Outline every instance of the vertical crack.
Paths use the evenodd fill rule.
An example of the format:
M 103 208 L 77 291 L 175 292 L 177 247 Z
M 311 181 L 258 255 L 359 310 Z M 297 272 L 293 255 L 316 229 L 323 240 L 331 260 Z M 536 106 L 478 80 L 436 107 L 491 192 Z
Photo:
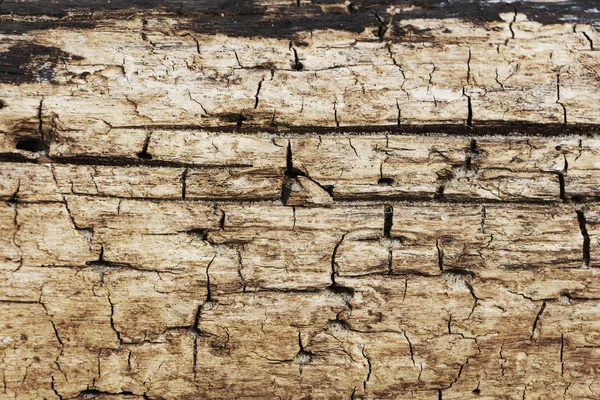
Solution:
M 184 201 L 186 198 L 186 193 L 187 185 L 186 181 L 189 169 L 187 168 L 185 168 L 181 176 L 182 192 L 181 196 Z
M 577 217 L 579 226 L 583 240 L 582 253 L 583 251 L 583 267 L 590 267 L 591 256 L 590 253 L 590 238 L 587 229 L 587 225 L 585 216 L 582 210 L 576 210 Z
M 378 22 L 377 37 L 378 37 L 380 42 L 384 42 L 384 37 L 386 33 L 391 25 L 392 24 L 393 16 L 392 17 L 389 24 L 386 24 L 384 20 L 375 12 L 372 9 L 371 12 L 376 18 Z
M 193 41 L 194 40 L 196 46 L 196 50 L 199 56 L 200 55 L 201 55 L 199 40 L 196 37 L 192 36 Z
M 212 264 L 216 258 L 216 255 L 214 255 L 210 262 L 208 264 L 205 271 L 206 275 L 207 283 L 206 285 L 207 291 L 206 299 L 204 304 L 208 309 L 212 308 L 213 303 L 212 302 L 211 292 L 210 279 L 209 269 Z
M 132 357 L 132 352 L 133 351 L 129 350 L 127 361 L 127 370 L 130 371 L 132 370 L 132 363 L 131 365 Z
M 305 350 L 302 341 L 301 334 L 302 333 L 298 332 L 298 342 L 300 350 L 298 352 L 295 356 L 294 358 L 294 362 L 298 364 L 299 364 L 299 371 L 300 375 L 302 375 L 302 371 L 304 366 L 310 362 L 312 358 L 312 353 L 308 351 Z
M 442 272 L 443 273 L 444 272 L 443 261 L 443 255 L 444 257 L 443 251 L 439 246 L 439 240 L 440 239 L 436 238 L 436 246 L 438 258 L 438 267 L 441 273 Z
M 391 238 L 391 231 L 393 224 L 393 215 L 394 211 L 392 206 L 390 205 L 385 205 L 384 208 L 384 221 L 383 234 L 384 238 Z
M 358 155 L 356 148 L 353 145 L 351 139 L 351 137 L 348 137 L 349 146 L 351 147 L 357 157 L 360 159 L 359 153 Z
M 288 201 L 292 191 L 292 185 L 288 178 L 293 178 L 297 175 L 294 169 L 293 164 L 293 158 L 292 153 L 291 142 L 288 138 L 288 143 L 286 153 L 286 166 L 284 174 L 284 179 L 282 187 L 281 196 L 281 200 L 282 204 L 286 205 Z
M 55 381 L 54 374 L 51 374 L 51 388 L 55 394 L 59 399 L 59 400 L 63 400 L 63 398 L 57 390 L 55 386 Z
M 557 97 L 556 104 L 558 104 L 562 107 L 563 111 L 563 125 L 567 125 L 567 111 L 565 105 L 561 102 L 560 85 L 560 74 L 559 72 L 556 76 Z
M 445 187 L 445 183 L 443 182 L 438 185 L 438 186 L 435 193 L 434 194 L 434 200 L 441 201 L 443 200 Z
M 255 96 L 255 101 L 254 108 L 255 110 L 258 106 L 259 102 L 259 95 L 261 90 L 262 84 L 264 81 L 264 76 L 259 82 Z
M 465 280 L 464 281 L 464 282 L 469 291 L 471 296 L 473 300 L 473 305 L 471 310 L 467 318 L 468 319 L 470 318 L 478 305 L 479 299 L 476 295 L 473 287 L 469 281 Z
M 367 389 L 367 383 L 369 380 L 371 375 L 372 369 L 372 365 L 370 359 L 367 355 L 365 351 L 365 346 L 363 343 L 362 350 L 362 354 L 365 359 L 366 359 L 368 367 L 368 370 L 366 378 L 363 382 L 363 388 L 365 392 Z
M 146 159 L 147 160 L 152 159 L 152 155 L 148 153 L 148 149 L 150 138 L 151 140 L 152 131 L 148 129 L 146 137 L 144 141 L 143 146 L 141 151 L 137 153 L 137 156 L 142 159 Z
M 513 26 L 514 23 L 516 23 L 517 13 L 516 7 L 514 10 L 513 20 L 509 23 L 509 30 L 511 34 L 511 36 L 510 38 L 505 40 L 505 45 L 507 45 L 510 39 L 512 39 L 515 39 L 515 32 Z
M 470 64 L 472 57 L 471 48 L 468 49 L 467 69 L 467 75 L 466 79 L 467 85 L 470 85 L 471 79 L 471 69 Z
M 119 347 L 120 349 L 123 345 L 123 340 L 122 340 L 120 332 L 116 329 L 114 322 L 114 305 L 110 298 L 110 294 L 108 294 L 107 297 L 110 307 L 111 312 L 110 313 L 110 325 L 112 329 L 115 333 L 118 340 L 120 344 Z
M 538 313 L 537 314 L 533 324 L 531 333 L 530 338 L 530 340 L 533 340 L 539 321 L 546 307 L 546 301 L 543 301 L 543 302 Z
M 23 264 L 23 259 L 24 253 L 22 248 L 20 244 L 18 243 L 17 238 L 20 229 L 20 225 L 18 221 L 18 215 L 19 217 L 18 208 L 18 195 L 20 188 L 21 181 L 19 180 L 15 191 L 11 197 L 7 202 L 8 205 L 14 209 L 14 213 L 13 224 L 15 228 L 12 238 L 13 243 L 19 252 L 19 264 L 17 268 L 13 272 L 19 271 Z
M 334 247 L 331 258 L 331 283 L 332 281 L 331 287 L 333 288 L 337 287 L 337 284 L 335 280 L 336 273 L 335 262 L 336 255 L 339 247 L 342 243 L 345 238 L 346 234 L 343 234 L 340 239 L 336 244 Z
M 436 71 L 436 67 L 432 60 L 431 62 L 430 60 L 432 67 L 431 73 L 430 71 L 429 76 L 427 91 L 427 94 L 431 94 L 431 88 L 433 85 L 433 75 Z M 434 103 L 435 101 L 435 96 L 434 98 Z M 463 91 L 464 93 L 464 88 Z
M 480 223 L 481 227 L 480 227 L 482 235 L 483 234 L 485 234 L 485 226 L 486 214 L 486 210 L 485 205 L 482 205 L 481 208 L 481 221 Z
M 568 162 L 565 154 L 564 157 L 564 165 L 563 170 L 556 173 L 559 181 L 559 197 L 563 202 L 566 201 L 565 188 L 565 181 L 564 176 L 566 172 L 567 174 L 568 168 Z
M 469 143 L 469 147 L 466 152 L 465 159 L 465 169 L 469 170 L 472 166 L 472 161 L 473 159 L 478 157 L 481 153 L 481 151 L 477 149 L 477 143 L 476 139 L 472 138 Z
M 197 366 L 198 346 L 198 336 L 195 332 L 191 335 L 193 335 L 193 339 L 192 350 L 193 351 L 192 356 L 193 357 L 192 362 L 192 371 L 193 373 L 194 381 L 197 381 Z
M 400 127 L 401 125 L 402 120 L 401 119 L 401 108 L 400 108 L 398 100 L 396 100 L 396 105 L 398 113 L 397 114 L 397 127 Z
M 497 69 L 496 67 L 495 75 L 495 79 L 496 83 L 500 86 L 503 91 L 505 90 L 505 88 L 503 84 L 499 79 L 498 67 Z
M 591 52 L 592 51 L 594 51 L 594 45 L 593 41 L 589 35 L 584 31 L 580 32 L 582 33 L 589 43 Z
M 234 55 L 237 63 L 239 67 L 240 68 L 244 68 L 242 64 L 238 55 L 237 51 L 234 51 Z
M 236 250 L 237 254 L 238 266 L 237 274 L 241 285 L 242 285 L 242 292 L 245 293 L 246 291 L 247 285 L 244 278 L 242 273 L 243 267 L 242 255 L 240 250 Z
M 294 48 L 292 42 L 290 42 L 289 45 L 289 49 L 292 50 L 293 54 L 293 59 L 291 63 L 291 66 L 293 70 L 299 71 L 303 70 L 304 66 L 302 62 L 300 61 L 298 53 L 295 47 Z
M 467 99 L 467 105 L 468 109 L 466 122 L 466 126 L 469 131 L 472 128 L 473 124 L 473 112 L 472 105 L 471 96 L 467 95 L 463 87 L 463 94 Z
M 414 366 L 416 366 L 416 363 L 414 357 L 414 353 L 413 349 L 412 344 L 406 332 L 407 331 L 403 331 L 404 336 L 406 339 L 409 347 L 410 355 L 413 365 Z
M 334 116 L 336 127 L 339 127 L 340 125 L 340 123 L 338 119 L 337 108 L 337 100 L 334 100 L 333 106 L 334 110 Z
M 564 374 L 564 361 L 563 357 L 564 351 L 564 335 L 561 331 L 561 339 L 560 354 L 561 372 L 561 376 L 565 375 Z
M 41 143 L 47 145 L 43 129 L 43 120 L 42 116 L 43 112 L 43 106 L 44 98 L 42 95 L 38 108 L 37 119 L 38 117 L 38 130 L 40 137 Z

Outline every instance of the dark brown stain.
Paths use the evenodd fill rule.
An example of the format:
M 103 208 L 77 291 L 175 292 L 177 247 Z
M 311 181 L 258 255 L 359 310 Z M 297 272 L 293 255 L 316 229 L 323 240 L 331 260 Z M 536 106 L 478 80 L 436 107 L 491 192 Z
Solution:
M 99 7 L 97 1 L 85 0 L 74 2 L 70 0 L 58 0 L 51 2 L 40 0 L 23 2 L 5 2 L 0 5 L 0 15 L 49 16 L 56 20 L 19 22 L 3 21 L 0 32 L 24 33 L 31 30 L 48 29 L 59 27 L 93 28 L 99 21 L 152 12 L 171 15 L 182 20 L 175 29 L 187 29 L 200 33 L 247 37 L 292 38 L 297 32 L 330 29 L 361 33 L 366 29 L 376 29 L 380 24 L 375 15 L 381 16 L 386 24 L 390 23 L 389 7 L 399 3 L 377 0 L 357 0 L 352 2 L 352 7 L 346 7 L 343 0 L 313 0 L 310 4 L 297 7 L 294 1 L 274 7 L 252 0 L 245 1 L 221 0 L 114 0 Z M 516 3 L 494 2 L 483 0 L 450 1 L 428 0 L 413 0 L 400 3 L 402 11 L 394 17 L 390 29 L 385 30 L 384 40 L 398 40 L 412 36 L 427 36 L 428 32 L 400 23 L 407 19 L 433 19 L 456 18 L 479 24 L 501 20 L 499 14 L 519 12 L 525 14 L 529 20 L 545 24 L 562 23 L 595 23 L 598 16 L 585 10 L 597 7 L 596 0 L 582 0 L 558 2 L 541 2 L 525 1 Z M 569 15 L 569 21 L 564 20 L 564 15 Z
M 72 55 L 58 48 L 29 43 L 20 44 L 19 43 L 12 46 L 5 52 L 0 53 L 0 83 L 6 83 L 19 84 L 45 81 L 52 82 L 56 75 L 55 71 L 58 65 L 64 60 L 82 60 L 83 58 L 79 56 Z

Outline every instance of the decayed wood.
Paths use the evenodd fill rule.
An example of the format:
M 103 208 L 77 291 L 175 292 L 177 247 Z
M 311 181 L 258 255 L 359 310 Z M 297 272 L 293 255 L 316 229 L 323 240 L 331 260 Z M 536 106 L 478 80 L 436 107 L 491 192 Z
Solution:
M 600 274 L 597 269 L 600 234 L 597 45 L 598 8 L 594 1 L 505 3 L 490 1 L 451 2 L 317 1 L 114 1 L 106 4 L 0 0 L 0 390 L 0 399 L 383 399 L 589 399 L 598 398 Z

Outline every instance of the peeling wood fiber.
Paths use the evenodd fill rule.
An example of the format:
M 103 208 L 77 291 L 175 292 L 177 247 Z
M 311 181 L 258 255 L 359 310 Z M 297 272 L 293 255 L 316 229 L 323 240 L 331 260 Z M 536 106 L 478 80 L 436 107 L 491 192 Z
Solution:
M 0 1 L 0 399 L 96 399 L 101 400 L 218 399 L 600 399 L 600 179 L 600 60 L 597 49 L 600 12 L 596 1 L 412 1 L 397 3 L 376 0 L 132 1 Z

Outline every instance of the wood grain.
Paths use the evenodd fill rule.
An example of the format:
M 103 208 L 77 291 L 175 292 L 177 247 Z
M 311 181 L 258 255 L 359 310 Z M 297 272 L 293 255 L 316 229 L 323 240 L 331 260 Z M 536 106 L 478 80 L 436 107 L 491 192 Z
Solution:
M 595 1 L 468 2 L 261 0 L 243 2 L 116 0 L 101 5 L 88 1 L 4 1 L 0 8 L 0 399 L 445 399 L 598 399 L 599 339 L 600 162 L 597 33 L 599 11 Z

